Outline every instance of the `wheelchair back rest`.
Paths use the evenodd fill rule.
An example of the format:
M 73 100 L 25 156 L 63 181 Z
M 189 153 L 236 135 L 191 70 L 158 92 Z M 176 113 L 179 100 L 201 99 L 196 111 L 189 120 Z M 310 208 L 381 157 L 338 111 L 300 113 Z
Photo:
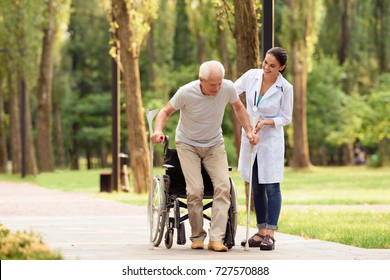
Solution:
M 179 159 L 177 153 L 176 149 L 165 148 L 164 166 L 168 167 L 166 171 L 166 175 L 170 176 L 170 183 L 168 193 L 171 194 L 177 195 L 180 197 L 186 198 L 186 184 L 184 175 L 182 171 Z M 212 182 L 206 170 L 202 164 L 201 171 L 203 179 L 204 189 L 204 198 L 213 198 L 213 187 Z

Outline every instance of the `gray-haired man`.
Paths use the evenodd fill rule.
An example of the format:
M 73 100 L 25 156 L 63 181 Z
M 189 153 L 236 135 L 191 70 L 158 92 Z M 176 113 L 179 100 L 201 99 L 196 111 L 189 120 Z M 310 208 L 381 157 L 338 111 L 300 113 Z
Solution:
M 163 129 L 168 119 L 175 111 L 180 110 L 180 119 L 176 131 L 176 147 L 186 184 L 188 212 L 192 233 L 190 238 L 192 242 L 191 249 L 203 249 L 207 234 L 203 227 L 203 181 L 201 173 L 201 162 L 211 178 L 214 190 L 209 242 L 208 249 L 223 252 L 227 252 L 227 247 L 223 245 L 230 203 L 229 195 L 230 188 L 227 157 L 223 139 L 221 126 L 225 109 L 228 103 L 232 104 L 239 121 L 245 130 L 250 144 L 256 144 L 259 140 L 258 136 L 252 132 L 246 109 L 239 98 L 232 81 L 224 79 L 225 69 L 219 61 L 207 61 L 200 66 L 199 79 L 182 86 L 160 112 L 157 117 L 155 130 L 151 137 L 152 143 L 164 143 Z

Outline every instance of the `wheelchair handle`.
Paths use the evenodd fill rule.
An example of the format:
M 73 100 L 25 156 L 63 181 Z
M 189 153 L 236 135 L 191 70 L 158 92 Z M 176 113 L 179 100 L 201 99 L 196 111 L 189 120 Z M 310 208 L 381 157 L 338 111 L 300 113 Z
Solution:
M 169 136 L 167 135 L 165 135 L 164 148 L 164 154 L 166 154 L 166 152 L 169 146 Z

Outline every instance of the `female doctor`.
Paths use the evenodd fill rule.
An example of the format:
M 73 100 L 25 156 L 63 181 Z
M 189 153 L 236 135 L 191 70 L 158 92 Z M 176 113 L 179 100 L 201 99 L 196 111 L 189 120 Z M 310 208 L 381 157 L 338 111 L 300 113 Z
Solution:
M 260 120 L 254 128 L 255 133 L 259 133 L 260 141 L 254 148 L 254 164 L 250 167 L 250 143 L 243 138 L 247 136 L 243 130 L 238 167 L 241 177 L 249 183 L 250 168 L 253 168 L 252 177 L 252 186 L 258 231 L 248 241 L 250 247 L 260 247 L 260 250 L 273 250 L 275 246 L 274 232 L 278 227 L 278 221 L 281 209 L 281 197 L 280 184 L 283 180 L 284 166 L 284 133 L 283 126 L 290 124 L 292 120 L 293 102 L 293 87 L 282 75 L 287 65 L 287 52 L 282 48 L 276 47 L 267 51 L 265 58 L 262 64 L 262 69 L 252 69 L 243 74 L 235 83 L 238 94 L 246 92 L 247 111 L 249 116 L 258 115 Z M 245 247 L 245 241 L 241 243 Z

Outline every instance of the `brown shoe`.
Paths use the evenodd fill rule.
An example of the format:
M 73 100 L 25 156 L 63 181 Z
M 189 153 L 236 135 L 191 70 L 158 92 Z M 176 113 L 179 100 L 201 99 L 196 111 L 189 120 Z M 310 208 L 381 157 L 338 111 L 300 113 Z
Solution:
M 194 240 L 191 245 L 191 248 L 194 249 L 204 249 L 204 244 L 203 240 Z
M 228 251 L 228 248 L 221 243 L 222 242 L 215 241 L 213 242 L 209 242 L 208 244 L 208 248 L 209 250 L 213 250 L 219 252 L 224 252 Z

